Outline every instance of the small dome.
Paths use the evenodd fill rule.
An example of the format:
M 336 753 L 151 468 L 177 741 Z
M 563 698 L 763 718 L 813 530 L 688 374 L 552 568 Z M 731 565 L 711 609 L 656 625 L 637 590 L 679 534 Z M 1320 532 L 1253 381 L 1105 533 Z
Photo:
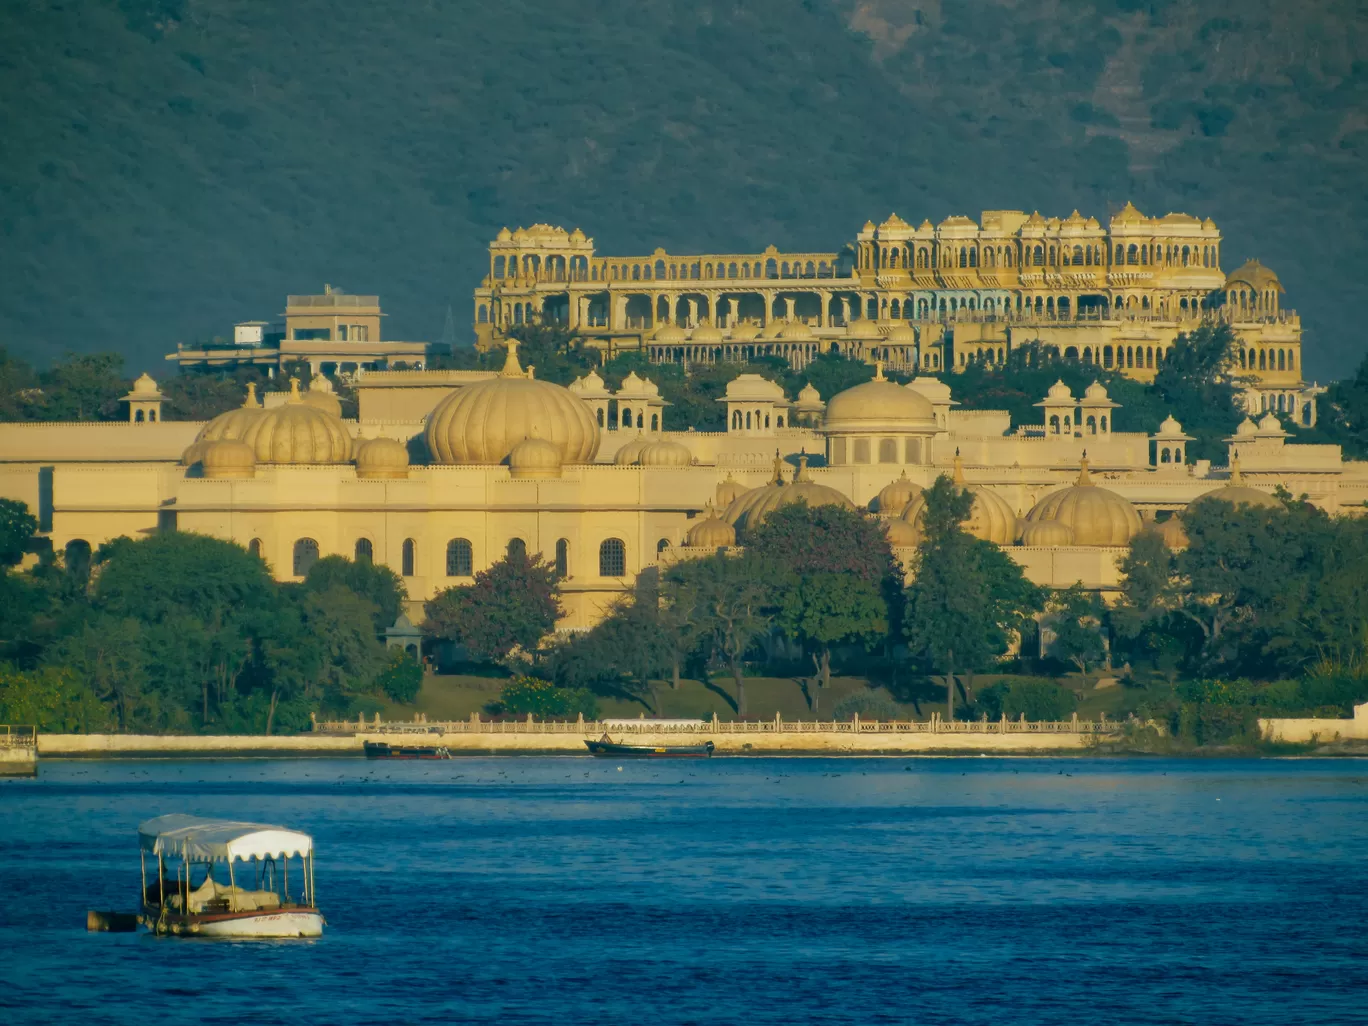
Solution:
M 1189 539 L 1180 515 L 1175 514 L 1168 519 L 1155 525 L 1153 529 L 1163 540 L 1165 545 L 1172 551 L 1188 548 Z
M 567 386 L 567 390 L 582 398 L 610 397 L 603 378 L 592 368 L 588 373 L 574 380 Z
M 798 341 L 811 339 L 814 335 L 807 324 L 801 321 L 793 321 L 783 326 L 778 333 L 777 338 L 784 341 Z
M 385 437 L 357 441 L 355 460 L 358 479 L 401 479 L 408 477 L 409 465 L 409 455 L 407 445 L 397 440 Z
M 647 444 L 641 451 L 637 459 L 638 465 L 653 467 L 689 467 L 693 461 L 692 451 L 685 445 L 679 442 L 667 440 L 658 440 Z
M 351 456 L 351 439 L 340 419 L 325 410 L 305 403 L 300 397 L 297 380 L 292 380 L 291 397 L 282 405 L 267 411 L 252 423 L 243 439 L 252 446 L 258 463 L 273 464 L 329 464 L 350 462 Z
M 1108 393 L 1106 388 L 1099 382 L 1095 380 L 1085 388 L 1084 398 L 1090 400 L 1104 400 L 1108 399 Z
M 1243 283 L 1258 291 L 1272 288 L 1279 292 L 1285 291 L 1276 273 L 1256 259 L 1251 259 L 1227 276 L 1225 286 L 1227 290 L 1237 283 Z
M 899 478 L 884 487 L 879 493 L 875 502 L 875 511 L 886 516 L 898 516 L 922 490 L 908 479 L 904 469 Z
M 1074 398 L 1070 388 L 1062 380 L 1058 380 L 1047 391 L 1046 398 L 1050 400 L 1059 400 L 1070 401 Z
M 727 478 L 718 484 L 715 493 L 718 508 L 726 509 L 737 497 L 751 489 L 734 480 L 730 474 Z
M 144 371 L 134 382 L 130 395 L 135 396 L 145 396 L 149 398 L 157 398 L 161 396 L 156 381 Z
M 638 432 L 637 437 L 619 448 L 614 457 L 614 463 L 620 466 L 633 465 L 637 463 L 642 452 L 651 442 Z
M 1236 437 L 1243 438 L 1252 438 L 1257 434 L 1258 428 L 1252 419 L 1247 416 L 1238 426 L 1235 433 Z
M 308 391 L 304 397 L 304 402 L 309 405 L 325 411 L 340 419 L 342 412 L 340 401 L 335 394 L 332 383 L 327 377 L 320 374 L 313 377 L 310 382 Z
M 909 548 L 918 546 L 922 539 L 919 527 L 899 518 L 895 518 L 886 521 L 884 526 L 885 534 L 892 548 Z
M 949 386 L 938 378 L 927 376 L 918 376 L 908 383 L 905 387 L 917 392 L 930 401 L 935 402 L 950 403 L 952 394 Z
M 1080 474 L 1076 484 L 1053 492 L 1040 501 L 1027 515 L 1028 520 L 1034 522 L 1052 520 L 1067 524 L 1073 531 L 1075 544 L 1089 546 L 1125 546 L 1140 530 L 1142 525 L 1132 504 L 1119 494 L 1094 484 L 1089 477 L 1086 458 L 1081 463 Z
M 1177 436 L 1182 435 L 1182 425 L 1170 413 L 1160 425 L 1158 434 L 1162 436 Z
M 506 364 L 498 377 L 460 388 L 441 400 L 428 417 L 425 438 L 435 461 L 444 464 L 502 464 L 516 444 L 527 438 L 540 437 L 558 446 L 563 464 L 589 463 L 597 452 L 601 435 L 589 406 L 562 386 L 528 377 L 517 362 L 517 341 L 509 340 Z
M 693 548 L 715 549 L 734 546 L 736 542 L 736 531 L 731 525 L 718 518 L 713 507 L 709 506 L 707 510 L 708 516 L 693 526 L 686 534 L 685 546 Z
M 1232 458 L 1229 481 L 1225 486 L 1203 494 L 1187 505 L 1190 510 L 1199 501 L 1214 500 L 1226 502 L 1234 506 L 1243 506 L 1257 508 L 1282 509 L 1282 503 L 1275 496 L 1252 487 L 1244 483 L 1238 456 Z
M 847 328 L 847 336 L 854 338 L 864 338 L 873 339 L 881 337 L 876 322 L 863 317 L 860 317 L 850 322 Z
M 215 479 L 250 478 L 254 476 L 256 460 L 252 447 L 241 440 L 224 439 L 205 443 L 199 460 L 205 478 Z
M 704 344 L 715 344 L 722 343 L 726 337 L 723 331 L 709 324 L 705 324 L 693 330 L 690 337 L 690 342 Z
M 790 326 L 786 321 L 775 319 L 769 322 L 764 328 L 760 334 L 761 339 L 771 340 L 780 338 L 782 332 Z
M 559 478 L 562 473 L 562 461 L 559 447 L 549 440 L 532 437 L 523 440 L 514 445 L 507 458 L 511 478 L 517 479 L 536 479 Z
M 505 226 L 500 229 L 496 236 L 496 241 L 505 242 L 512 240 L 512 232 Z
M 651 339 L 654 343 L 667 344 L 676 344 L 684 342 L 688 337 L 687 332 L 681 327 L 671 324 L 666 324 L 656 330 Z
M 586 236 L 578 226 L 569 233 L 569 240 L 572 242 L 577 243 L 586 241 Z
M 827 404 L 824 429 L 830 431 L 876 430 L 885 428 L 902 429 L 935 429 L 934 410 L 929 401 L 918 392 L 884 379 L 880 367 L 874 379 L 838 393 Z
M 1074 534 L 1072 529 L 1062 522 L 1050 520 L 1051 521 L 1027 522 L 1022 529 L 1020 539 L 1021 545 L 1029 547 L 1053 547 L 1068 546 L 1074 544 Z
M 916 330 L 907 324 L 901 324 L 894 327 L 885 338 L 889 343 L 905 345 L 914 345 L 918 342 Z
M 750 341 L 756 339 L 760 334 L 760 328 L 753 324 L 746 322 L 742 322 L 732 327 L 729 331 L 731 341 L 736 342 Z
M 240 440 L 245 437 L 250 427 L 265 414 L 256 395 L 256 383 L 248 383 L 246 397 L 242 406 L 214 417 L 198 433 L 195 440 L 182 456 L 182 465 L 189 466 L 200 460 L 204 443 L 224 439 Z

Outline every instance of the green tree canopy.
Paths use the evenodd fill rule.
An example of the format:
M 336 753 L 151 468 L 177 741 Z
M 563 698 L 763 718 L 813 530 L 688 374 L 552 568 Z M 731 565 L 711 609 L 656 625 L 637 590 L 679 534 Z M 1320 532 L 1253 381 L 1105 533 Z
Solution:
M 424 630 L 431 636 L 462 645 L 476 660 L 497 661 L 505 659 L 516 647 L 532 654 L 563 614 L 559 601 L 559 586 L 554 566 L 544 561 L 540 554 L 533 557 L 515 551 L 474 576 L 473 584 L 445 589 L 427 603 Z
M 378 634 L 394 624 L 402 611 L 406 593 L 402 578 L 388 566 L 365 560 L 352 561 L 341 555 L 330 555 L 317 560 L 310 569 L 304 582 L 305 589 L 311 592 L 320 592 L 341 586 L 375 605 L 375 627 Z
M 38 527 L 37 519 L 30 513 L 26 504 L 16 500 L 0 497 L 0 570 L 17 565 L 23 558 Z
M 1051 649 L 1053 654 L 1073 662 L 1082 673 L 1087 673 L 1088 667 L 1101 661 L 1106 653 L 1106 645 L 1101 632 L 1105 610 L 1100 598 L 1097 594 L 1085 590 L 1080 582 L 1051 597 L 1048 606 L 1053 616 L 1052 625 L 1055 636 Z

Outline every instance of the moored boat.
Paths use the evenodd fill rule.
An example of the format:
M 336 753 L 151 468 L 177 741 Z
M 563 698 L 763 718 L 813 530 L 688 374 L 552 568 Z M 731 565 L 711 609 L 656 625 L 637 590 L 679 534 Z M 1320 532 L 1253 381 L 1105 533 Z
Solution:
M 315 904 L 313 840 L 309 835 L 283 827 L 175 814 L 152 819 L 139 826 L 143 891 L 141 920 L 151 931 L 163 935 L 234 938 L 284 938 L 321 936 L 325 920 Z M 148 883 L 148 854 L 155 856 L 156 879 Z M 297 861 L 293 894 L 290 867 L 292 859 Z
M 375 759 L 448 759 L 452 757 L 448 748 L 441 746 L 403 745 L 392 745 L 382 742 L 364 741 L 363 746 L 365 757 Z
M 673 757 L 710 757 L 714 750 L 714 744 L 711 740 L 692 745 L 652 745 L 615 742 L 605 733 L 600 740 L 585 740 L 586 745 L 592 755 L 603 757 L 637 757 L 650 758 Z

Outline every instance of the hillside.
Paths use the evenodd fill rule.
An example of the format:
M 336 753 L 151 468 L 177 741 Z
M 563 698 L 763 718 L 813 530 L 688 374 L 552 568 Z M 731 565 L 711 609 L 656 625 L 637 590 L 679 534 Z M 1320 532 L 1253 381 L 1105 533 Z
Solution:
M 157 369 L 174 342 L 223 334 L 234 319 L 278 315 L 285 294 L 334 284 L 383 296 L 389 338 L 437 338 L 449 304 L 463 324 L 488 240 L 499 227 L 543 220 L 584 227 L 605 250 L 839 247 L 867 219 L 895 210 L 910 220 L 1001 207 L 1107 214 L 1130 197 L 1149 214 L 1179 209 L 1215 218 L 1225 232 L 1228 267 L 1253 254 L 1277 268 L 1308 328 L 1307 373 L 1323 378 L 1349 373 L 1358 362 L 1368 173 L 1368 67 L 1361 0 L 1249 0 L 1238 8 L 1212 0 L 750 0 L 745 5 L 694 0 L 550 0 L 382 5 L 305 0 L 280 5 L 231 0 L 36 0 L 0 10 L 0 236 L 0 345 L 41 362 L 68 350 L 120 349 L 136 369 Z

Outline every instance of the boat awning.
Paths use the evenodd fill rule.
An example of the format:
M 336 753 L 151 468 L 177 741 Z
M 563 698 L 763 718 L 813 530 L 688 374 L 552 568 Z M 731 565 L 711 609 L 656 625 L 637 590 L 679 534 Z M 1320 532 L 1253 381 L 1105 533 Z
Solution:
M 305 856 L 311 854 L 313 841 L 309 835 L 278 826 L 205 818 L 182 814 L 171 814 L 152 819 L 139 825 L 139 838 L 142 849 L 149 852 L 198 860 L 226 861 Z

